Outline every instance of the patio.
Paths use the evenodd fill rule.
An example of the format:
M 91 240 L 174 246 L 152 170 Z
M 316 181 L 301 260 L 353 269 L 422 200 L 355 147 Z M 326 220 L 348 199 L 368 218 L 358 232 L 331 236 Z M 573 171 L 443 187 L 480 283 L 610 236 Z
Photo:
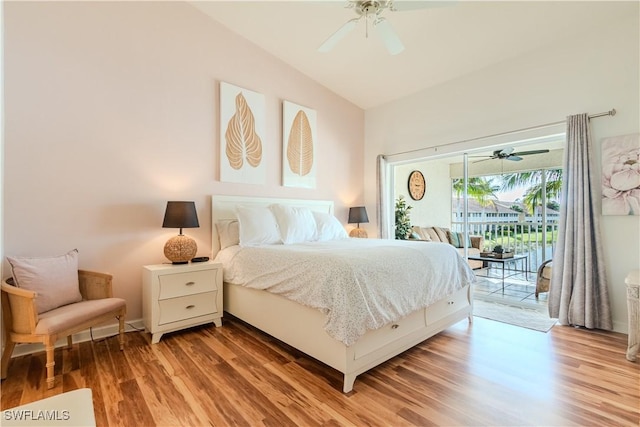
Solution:
M 525 280 L 525 273 L 519 273 L 505 279 L 504 284 L 504 292 L 502 285 L 502 278 L 497 276 L 501 274 L 500 269 L 495 267 L 490 269 L 486 268 L 474 270 L 476 274 L 477 280 L 474 287 L 474 298 L 486 301 L 535 309 L 541 311 L 547 311 L 548 293 L 541 293 L 536 300 L 535 293 L 536 284 L 535 281 L 536 273 L 531 272 L 528 274 L 529 280 Z M 485 277 L 488 275 L 494 277 Z
M 515 223 L 496 221 L 480 221 L 469 224 L 469 235 L 483 235 L 485 239 L 485 248 L 490 248 L 497 244 L 509 249 L 517 255 L 526 257 L 527 274 L 513 270 L 514 266 L 505 266 L 506 272 L 503 291 L 502 267 L 494 263 L 490 263 L 484 268 L 475 270 L 477 281 L 474 288 L 474 297 L 485 301 L 494 302 L 534 309 L 547 312 L 548 293 L 541 293 L 536 299 L 535 294 L 537 270 L 544 261 L 552 257 L 555 247 L 558 225 L 554 223 L 519 222 Z M 463 224 L 458 222 L 452 222 L 452 228 L 459 231 L 463 230 Z M 524 268 L 519 263 L 518 268 Z

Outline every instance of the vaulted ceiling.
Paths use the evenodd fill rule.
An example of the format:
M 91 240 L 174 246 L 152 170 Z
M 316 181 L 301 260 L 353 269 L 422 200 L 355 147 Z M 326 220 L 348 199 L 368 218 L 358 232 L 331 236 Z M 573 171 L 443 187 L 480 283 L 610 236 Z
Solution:
M 362 21 L 328 53 L 319 53 L 317 48 L 347 21 L 357 16 L 345 0 L 305 1 L 264 1 L 194 1 L 190 3 L 219 22 L 363 109 L 374 107 L 524 54 L 564 39 L 594 31 L 638 13 L 637 2 L 597 1 L 496 1 L 440 1 L 430 5 L 428 1 L 395 0 L 396 4 L 404 3 L 408 10 L 398 11 L 384 10 L 385 16 L 405 46 L 404 52 L 390 56 L 379 37 L 369 29 L 369 37 Z

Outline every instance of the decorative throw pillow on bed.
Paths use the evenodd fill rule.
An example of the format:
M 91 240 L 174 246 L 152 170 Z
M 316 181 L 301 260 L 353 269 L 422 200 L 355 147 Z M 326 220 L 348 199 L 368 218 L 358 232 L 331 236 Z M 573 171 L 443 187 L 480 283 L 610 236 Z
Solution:
M 42 313 L 52 310 L 61 306 L 81 301 L 82 297 L 79 290 L 78 269 L 78 251 L 75 249 L 62 256 L 33 258 L 27 257 L 6 257 L 11 267 L 14 280 L 16 286 L 37 293 L 35 300 L 37 312 Z
M 239 242 L 240 246 L 256 246 L 282 243 L 276 219 L 272 211 L 268 207 L 254 206 L 238 206 L 236 212 L 239 224 Z
M 317 240 L 322 241 L 344 239 L 349 238 L 342 224 L 333 215 L 326 213 L 313 211 L 313 213 L 317 226 Z
M 274 214 L 279 228 L 281 240 L 285 244 L 291 244 L 316 240 L 316 222 L 311 212 L 308 208 L 287 206 L 288 205 L 274 204 L 269 206 Z
M 239 235 L 239 225 L 238 220 L 221 220 L 216 223 L 216 227 L 218 234 L 218 238 L 220 245 L 220 249 L 224 249 L 231 246 L 238 245 L 240 240 Z

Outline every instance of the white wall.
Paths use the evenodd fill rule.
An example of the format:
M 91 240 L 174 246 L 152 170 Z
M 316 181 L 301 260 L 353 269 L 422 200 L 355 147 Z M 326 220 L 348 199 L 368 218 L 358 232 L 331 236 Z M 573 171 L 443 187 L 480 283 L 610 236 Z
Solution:
M 412 226 L 437 226 L 450 228 L 452 215 L 451 202 L 451 182 L 448 163 L 440 161 L 431 161 L 427 162 L 418 162 L 414 164 L 395 166 L 395 199 L 402 194 L 408 205 L 412 206 L 410 213 L 411 222 Z M 408 193 L 408 176 L 414 170 L 418 170 L 423 173 L 426 183 L 426 189 L 424 197 L 418 201 L 411 199 Z
M 375 159 L 378 154 L 391 154 L 426 148 L 434 153 L 453 149 L 466 150 L 482 146 L 483 140 L 437 150 L 430 147 L 563 120 L 568 115 L 579 113 L 598 113 L 615 107 L 619 113 L 614 117 L 599 118 L 592 121 L 592 134 L 595 151 L 599 153 L 601 140 L 605 137 L 640 132 L 639 62 L 639 27 L 638 4 L 625 3 L 624 7 L 634 7 L 634 13 L 602 30 L 589 32 L 578 38 L 567 40 L 485 69 L 366 112 L 365 181 L 365 203 L 371 205 L 376 204 Z M 605 216 L 601 222 L 615 329 L 621 331 L 627 330 L 627 315 L 624 279 L 629 270 L 640 267 L 640 222 L 637 217 L 621 217 Z M 621 7 L 621 2 L 612 2 L 612 7 Z
M 5 98 L 4 249 L 6 255 L 53 256 L 78 247 L 81 267 L 114 274 L 114 294 L 127 300 L 129 320 L 141 318 L 141 266 L 164 262 L 163 245 L 177 230 L 161 229 L 166 200 L 195 200 L 201 228 L 184 230 L 197 241 L 200 257 L 211 254 L 210 194 L 228 194 L 335 200 L 337 217 L 346 224 L 348 207 L 363 202 L 363 179 L 364 111 L 221 26 L 189 4 L 181 2 L 4 2 L 5 34 Z M 263 186 L 219 182 L 219 81 L 225 81 L 266 95 L 267 130 L 264 138 L 267 178 Z M 318 127 L 317 186 L 315 190 L 281 187 L 281 101 L 288 100 L 316 110 Z

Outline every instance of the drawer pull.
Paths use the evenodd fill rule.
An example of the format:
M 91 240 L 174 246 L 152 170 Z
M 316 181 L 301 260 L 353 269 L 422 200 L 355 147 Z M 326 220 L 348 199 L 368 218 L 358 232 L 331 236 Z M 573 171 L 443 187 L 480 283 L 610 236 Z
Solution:
M 399 328 L 399 325 L 397 324 L 393 324 L 391 327 L 391 329 L 395 329 Z
M 195 308 L 195 304 L 194 306 L 193 304 L 191 305 L 186 306 L 186 309 L 191 309 Z
M 195 285 L 195 282 L 191 281 L 186 283 L 185 282 L 185 286 L 190 286 Z

